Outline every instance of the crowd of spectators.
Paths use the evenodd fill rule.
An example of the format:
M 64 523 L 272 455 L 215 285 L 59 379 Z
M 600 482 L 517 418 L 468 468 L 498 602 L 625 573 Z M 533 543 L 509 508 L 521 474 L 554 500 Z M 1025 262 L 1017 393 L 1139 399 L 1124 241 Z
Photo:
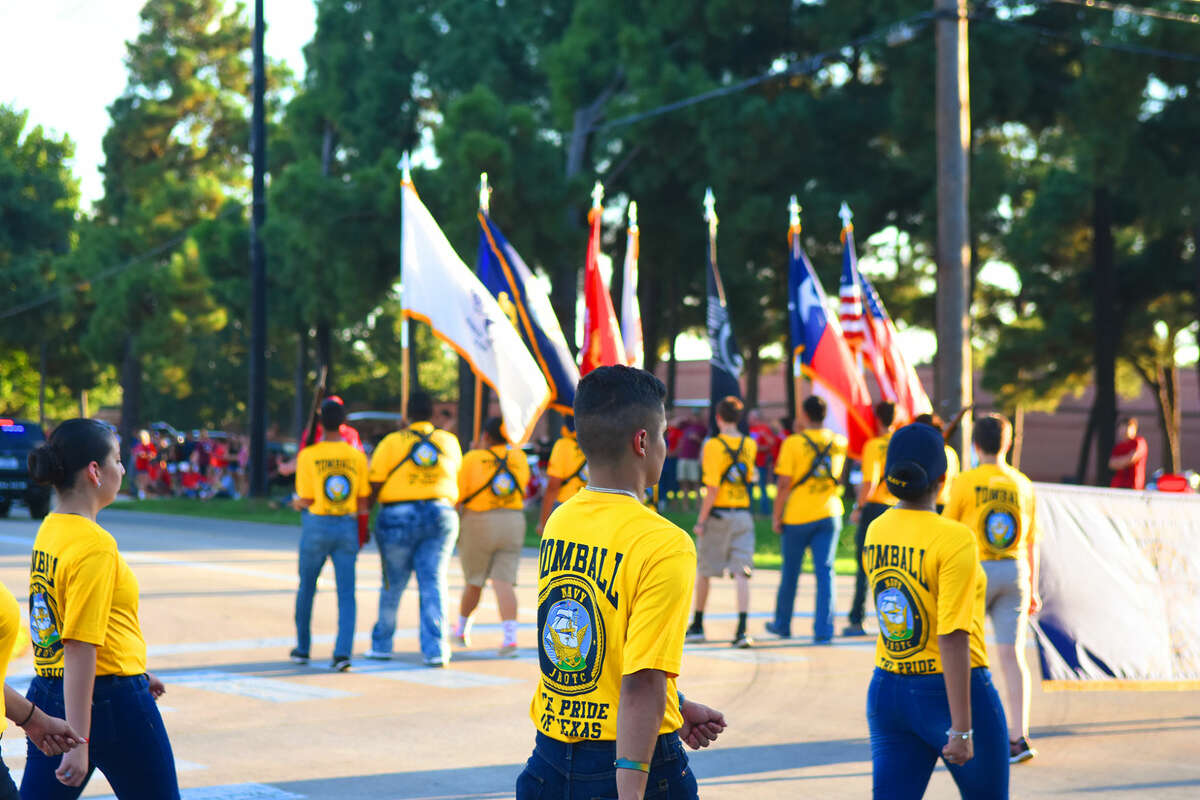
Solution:
M 141 429 L 131 449 L 132 471 L 136 495 L 141 500 L 149 496 L 194 498 L 204 500 L 220 497 L 236 499 L 246 494 L 248 486 L 247 465 L 249 454 L 248 437 L 194 430 L 191 434 L 173 434 Z

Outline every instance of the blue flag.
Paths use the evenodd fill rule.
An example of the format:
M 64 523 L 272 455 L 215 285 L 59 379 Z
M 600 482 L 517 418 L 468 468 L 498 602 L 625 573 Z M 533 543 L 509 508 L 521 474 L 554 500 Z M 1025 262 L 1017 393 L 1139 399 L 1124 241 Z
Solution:
M 495 297 L 510 320 L 520 332 L 523 340 L 537 362 L 551 390 L 550 407 L 565 414 L 572 411 L 579 373 L 547 293 L 520 256 L 507 241 L 489 216 L 481 211 L 478 215 L 481 231 L 477 269 L 479 279 Z

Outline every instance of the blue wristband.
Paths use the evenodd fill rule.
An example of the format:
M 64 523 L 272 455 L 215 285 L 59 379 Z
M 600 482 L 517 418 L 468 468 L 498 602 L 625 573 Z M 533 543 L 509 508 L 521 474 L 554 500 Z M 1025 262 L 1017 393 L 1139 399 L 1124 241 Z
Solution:
M 649 772 L 650 764 L 646 762 L 641 762 L 623 758 L 617 758 L 614 763 L 615 769 L 628 769 L 640 771 L 647 773 Z

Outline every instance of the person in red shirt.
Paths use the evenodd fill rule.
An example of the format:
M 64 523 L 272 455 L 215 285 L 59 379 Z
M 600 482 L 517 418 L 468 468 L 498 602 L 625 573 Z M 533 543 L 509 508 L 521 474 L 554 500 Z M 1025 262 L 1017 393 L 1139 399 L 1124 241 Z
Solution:
M 1124 438 L 1114 446 L 1108 462 L 1109 469 L 1114 471 L 1110 485 L 1114 488 L 1125 488 L 1139 490 L 1145 489 L 1145 469 L 1148 451 L 1146 440 L 1138 434 L 1138 420 L 1134 417 L 1123 417 L 1120 422 L 1120 427 L 1123 431 Z
M 773 481 L 773 472 L 774 456 L 779 444 L 778 438 L 770 426 L 766 424 L 757 410 L 751 410 L 748 415 L 748 432 L 757 444 L 756 466 L 758 474 L 759 506 L 759 514 L 764 515 L 770 515 L 772 511 L 770 502 L 767 495 L 767 485 Z
M 138 499 L 144 499 L 151 481 L 150 470 L 151 464 L 158 453 L 152 442 L 150 434 L 147 430 L 141 430 L 138 442 L 132 449 L 132 455 L 134 460 L 135 480 L 137 491 Z
M 677 510 L 680 503 L 680 487 L 676 470 L 678 450 L 683 437 L 682 422 L 678 420 L 668 424 L 664 434 L 667 448 L 667 453 L 658 486 L 658 496 L 661 504 L 673 503 Z

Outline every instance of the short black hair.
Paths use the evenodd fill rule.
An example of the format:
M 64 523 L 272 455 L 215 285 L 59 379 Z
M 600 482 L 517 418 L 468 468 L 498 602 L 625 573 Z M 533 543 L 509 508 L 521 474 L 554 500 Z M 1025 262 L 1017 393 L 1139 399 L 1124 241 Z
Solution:
M 320 418 L 322 427 L 327 431 L 334 431 L 338 430 L 341 424 L 345 422 L 346 414 L 343 404 L 333 399 L 327 399 L 322 402 L 320 409 Z
M 483 432 L 493 441 L 499 444 L 504 443 L 508 441 L 503 428 L 503 420 L 499 417 L 492 417 L 487 419 L 483 426 Z
M 923 413 L 915 417 L 914 422 L 929 425 L 940 432 L 944 432 L 944 421 L 937 414 L 931 413 Z
M 890 401 L 881 401 L 874 406 L 874 413 L 877 420 L 886 427 L 890 427 L 893 423 L 895 418 L 895 403 Z
M 38 484 L 49 484 L 60 490 L 70 489 L 74 486 L 77 475 L 92 462 L 102 463 L 109 455 L 116 444 L 116 437 L 105 423 L 87 418 L 75 418 L 64 421 L 53 432 L 47 442 L 33 449 L 26 458 L 31 479 Z
M 998 455 L 1007 441 L 1011 444 L 1011 426 L 1007 419 L 1001 415 L 992 413 L 976 418 L 972 439 L 981 452 L 987 455 Z
M 827 413 L 827 405 L 825 400 L 821 397 L 817 395 L 811 395 L 803 401 L 802 407 L 804 412 L 813 423 L 822 423 Z
M 626 450 L 628 437 L 641 428 L 649 429 L 652 422 L 665 414 L 664 405 L 666 386 L 656 377 L 647 371 L 621 365 L 598 367 L 586 375 L 578 385 L 574 405 L 574 412 L 578 444 L 589 462 L 610 464 L 619 461 Z
M 740 421 L 744 408 L 743 402 L 735 396 L 730 395 L 725 397 L 717 404 L 716 413 L 717 418 L 727 423 L 736 423 Z
M 426 392 L 418 390 L 410 393 L 407 410 L 409 420 L 413 422 L 418 422 L 431 421 L 433 414 L 433 398 Z

